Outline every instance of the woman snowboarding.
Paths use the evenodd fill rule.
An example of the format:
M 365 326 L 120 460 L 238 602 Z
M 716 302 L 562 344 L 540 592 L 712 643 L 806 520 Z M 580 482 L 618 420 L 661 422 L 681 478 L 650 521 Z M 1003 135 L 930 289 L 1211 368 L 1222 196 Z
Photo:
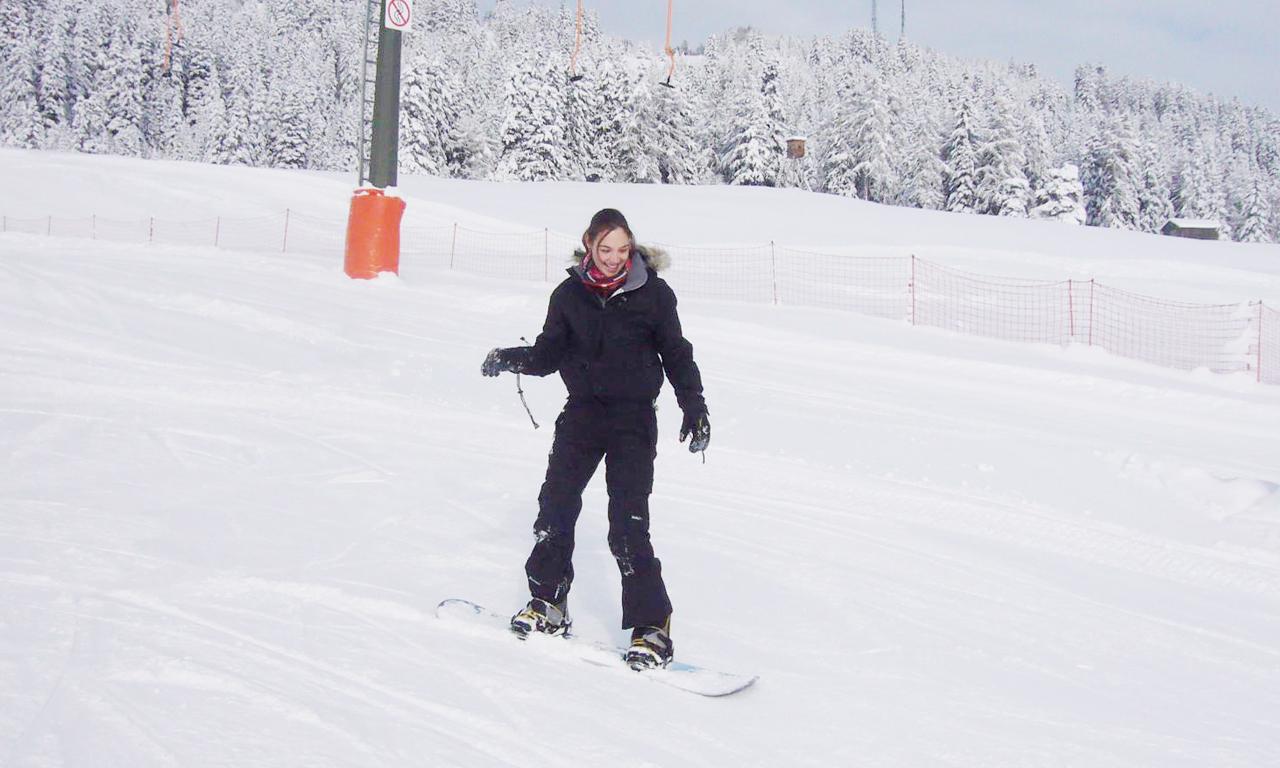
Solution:
M 699 373 L 690 344 L 682 335 L 673 289 L 655 273 L 664 266 L 665 254 L 656 249 L 638 246 L 624 216 L 615 209 L 603 209 L 592 217 L 567 278 L 552 291 L 544 327 L 532 346 L 492 349 L 483 363 L 482 374 L 493 377 L 504 371 L 542 376 L 558 371 L 567 389 L 568 399 L 558 419 L 534 528 L 535 544 L 525 566 L 531 599 L 511 620 L 512 630 L 523 636 L 533 632 L 561 635 L 571 627 L 566 601 L 573 577 L 574 527 L 582 506 L 582 493 L 603 457 L 606 467 L 610 551 L 618 563 L 622 581 L 622 626 L 633 630 L 626 660 L 635 669 L 666 666 L 673 657 L 670 622 L 672 608 L 650 540 L 648 499 L 652 489 L 657 437 L 655 405 L 665 370 L 683 414 L 680 442 L 690 438 L 690 452 L 706 451 L 711 432 Z

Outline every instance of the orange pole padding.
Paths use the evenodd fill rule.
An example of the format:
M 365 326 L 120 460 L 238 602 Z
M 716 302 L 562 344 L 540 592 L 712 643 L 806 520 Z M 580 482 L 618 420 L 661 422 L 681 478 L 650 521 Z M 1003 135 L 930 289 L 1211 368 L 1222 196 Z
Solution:
M 385 195 L 381 189 L 363 188 L 355 191 L 351 203 L 346 240 L 345 261 L 345 273 L 353 279 L 371 279 L 383 272 L 398 273 L 400 246 L 400 224 L 406 205 L 402 199 Z

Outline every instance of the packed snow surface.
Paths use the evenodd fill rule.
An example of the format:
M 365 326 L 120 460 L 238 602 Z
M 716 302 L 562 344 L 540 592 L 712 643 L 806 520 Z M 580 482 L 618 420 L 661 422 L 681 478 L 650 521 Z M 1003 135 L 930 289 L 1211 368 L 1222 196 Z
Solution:
M 538 430 L 522 410 L 512 377 L 481 378 L 484 352 L 538 331 L 550 286 L 405 266 L 404 277 L 352 282 L 330 258 L 7 235 L 0 235 L 0 760 L 6 766 L 894 766 L 1276 766 L 1280 755 L 1280 390 L 1237 376 L 1165 371 L 1085 349 L 1012 345 L 830 311 L 681 300 L 682 321 L 703 371 L 714 430 L 705 465 L 676 441 L 680 415 L 668 388 L 662 396 L 652 531 L 675 606 L 673 632 L 681 659 L 761 676 L 754 688 L 728 699 L 706 699 L 573 659 L 552 643 L 521 643 L 433 618 L 439 600 L 458 596 L 513 613 L 525 600 L 522 568 L 562 386 L 557 378 L 522 380 Z M 131 184 L 97 183 L 70 157 L 3 152 L 4 163 L 50 172 L 31 181 L 33 206 L 58 199 L 78 213 L 150 203 L 186 210 L 286 205 L 341 212 L 348 191 L 336 178 L 164 164 L 120 163 Z M 617 568 L 606 550 L 603 470 L 586 492 L 570 606 L 579 635 L 621 643 Z M 688 222 L 678 191 L 555 185 L 526 194 L 567 229 L 601 205 L 670 192 L 672 218 Z M 1180 242 L 1160 279 L 1275 280 L 1275 271 L 1246 269 L 1252 252 L 1220 248 L 1232 265 L 1193 260 Z M 812 236 L 789 222 L 825 198 L 755 190 L 772 203 L 779 240 Z M 740 190 L 699 190 L 710 221 L 736 221 Z M 977 242 L 996 222 L 949 216 L 960 240 Z M 1099 248 L 1122 250 L 1137 236 L 1090 231 Z M 435 205 L 411 178 L 402 187 L 423 209 Z M 1029 259 L 1063 258 L 1051 236 Z M 11 180 L 0 197 L 6 210 L 24 197 Z M 475 217 L 504 213 L 476 203 Z M 461 216 L 473 199 L 453 196 Z

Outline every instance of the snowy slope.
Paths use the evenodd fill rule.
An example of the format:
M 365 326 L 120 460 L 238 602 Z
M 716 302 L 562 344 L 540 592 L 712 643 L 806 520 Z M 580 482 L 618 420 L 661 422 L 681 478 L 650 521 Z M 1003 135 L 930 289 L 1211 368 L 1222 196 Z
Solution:
M 545 228 L 576 239 L 593 211 L 609 205 L 623 210 L 640 239 L 671 244 L 768 244 L 852 255 L 915 255 L 949 266 L 985 274 L 1057 280 L 1097 278 L 1108 285 L 1162 298 L 1221 304 L 1262 299 L 1280 306 L 1280 245 L 1199 241 L 1054 223 L 910 209 L 791 189 L 571 183 L 503 183 L 402 175 L 400 193 L 407 200 L 406 227 L 453 224 L 491 232 L 526 232 Z M 0 177 L 21 180 L 20 184 L 0 185 L 0 213 L 13 217 L 88 215 L 132 220 L 153 216 L 179 221 L 280 212 L 287 208 L 344 223 L 354 174 L 284 171 L 0 149 Z
M 540 430 L 531 429 L 510 377 L 480 378 L 484 351 L 538 330 L 548 288 L 424 269 L 371 282 L 348 281 L 331 258 L 108 243 L 0 234 L 0 724 L 3 765 L 468 766 L 905 765 L 1274 766 L 1280 751 L 1280 391 L 1238 377 L 1165 371 L 1084 350 L 1003 344 L 835 312 L 685 300 L 680 311 L 705 377 L 715 430 L 705 466 L 677 444 L 678 410 L 664 391 L 652 530 L 676 608 L 673 631 L 682 657 L 762 677 L 754 690 L 726 700 L 707 700 L 563 658 L 557 649 L 464 632 L 430 616 L 439 599 L 457 595 L 513 612 L 520 602 L 535 499 L 563 390 L 557 378 L 523 382 Z M 133 164 L 128 171 L 157 198 L 210 207 L 233 194 L 241 204 L 330 206 L 338 180 L 265 172 L 248 188 L 216 169 Z M 572 606 L 581 635 L 619 642 L 617 571 L 605 547 L 603 476 L 587 490 Z M 44 184 L 81 211 L 149 202 L 124 189 L 100 198 L 85 177 L 65 173 Z M 737 197 L 706 193 L 712 221 L 736 219 Z M 574 190 L 556 185 L 538 190 L 575 208 Z M 649 191 L 601 187 L 623 199 Z M 778 226 L 794 242 L 812 233 Z M 3 209 L 21 195 L 6 184 Z

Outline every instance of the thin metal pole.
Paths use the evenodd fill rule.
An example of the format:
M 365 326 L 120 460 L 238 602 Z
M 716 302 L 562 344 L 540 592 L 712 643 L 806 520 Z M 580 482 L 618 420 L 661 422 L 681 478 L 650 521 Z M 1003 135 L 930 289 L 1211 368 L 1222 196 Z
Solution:
M 214 246 L 216 249 L 219 245 L 220 231 L 220 216 L 216 218 L 215 229 Z
M 775 243 L 772 239 L 770 242 L 771 260 L 773 302 L 776 306 L 779 302 L 778 298 L 777 279 L 776 248 Z
M 456 244 L 458 225 L 455 221 L 453 228 L 453 233 L 451 245 L 449 269 L 450 267 L 451 271 L 454 267 L 454 259 L 456 251 Z
M 47 219 L 47 224 L 46 235 L 51 236 L 52 221 L 52 217 L 50 214 Z
M 154 217 L 150 217 L 149 234 L 149 238 L 148 242 L 154 242 Z
M 286 207 L 286 214 L 284 224 L 284 232 L 282 244 L 282 252 L 286 252 L 287 248 L 287 239 L 289 224 L 290 210 Z
M 1256 376 L 1258 383 L 1262 382 L 1263 337 L 1264 302 L 1260 300 L 1258 303 L 1258 336 L 1256 348 Z
M 371 27 L 373 20 L 373 0 L 366 0 L 366 14 L 364 30 L 364 44 L 362 70 L 361 105 L 357 115 L 358 125 L 358 152 L 359 158 L 357 187 L 363 187 L 368 173 L 367 163 L 368 145 L 366 141 L 365 130 L 366 126 L 365 117 L 368 101 L 368 84 L 369 80 L 368 71 L 370 57 Z
M 1069 335 L 1072 340 L 1075 335 L 1074 316 L 1073 282 L 1073 281 L 1068 278 L 1068 298 L 1069 320 Z
M 1088 345 L 1093 346 L 1094 314 L 1094 291 L 1095 279 L 1090 278 L 1089 303 L 1089 322 Z
M 92 219 L 91 232 L 91 239 L 96 240 L 96 214 L 93 214 L 91 218 Z
M 909 285 L 911 309 L 911 325 L 916 325 L 916 257 L 913 253 L 911 256 L 911 276 Z
M 549 228 L 544 228 L 544 282 L 549 281 Z

